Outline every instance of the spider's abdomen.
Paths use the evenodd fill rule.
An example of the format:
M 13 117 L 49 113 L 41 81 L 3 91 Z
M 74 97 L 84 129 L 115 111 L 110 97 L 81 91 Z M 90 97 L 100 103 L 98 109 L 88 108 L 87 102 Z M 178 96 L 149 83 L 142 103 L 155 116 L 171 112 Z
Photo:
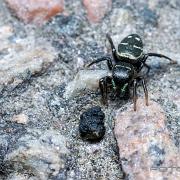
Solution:
M 135 34 L 132 34 L 124 38 L 118 46 L 118 55 L 123 58 L 127 58 L 132 60 L 136 60 L 142 55 L 143 51 L 143 44 L 142 40 L 139 35 Z

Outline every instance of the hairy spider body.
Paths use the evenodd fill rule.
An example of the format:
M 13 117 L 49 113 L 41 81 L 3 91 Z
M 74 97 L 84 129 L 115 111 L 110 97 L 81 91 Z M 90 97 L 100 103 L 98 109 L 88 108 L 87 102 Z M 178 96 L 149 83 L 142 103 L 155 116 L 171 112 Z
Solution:
M 146 63 L 147 58 L 150 56 L 154 56 L 168 59 L 171 63 L 175 63 L 177 62 L 168 57 L 161 54 L 153 53 L 149 53 L 145 54 L 143 51 L 143 44 L 142 40 L 139 35 L 135 34 L 131 34 L 126 37 L 122 40 L 118 46 L 118 51 L 116 51 L 115 47 L 111 38 L 109 34 L 107 34 L 107 38 L 111 46 L 113 59 L 107 56 L 102 57 L 90 63 L 88 66 L 89 67 L 94 64 L 103 61 L 107 61 L 107 65 L 110 71 L 111 71 L 111 75 L 107 76 L 104 77 L 99 80 L 99 87 L 101 92 L 102 98 L 103 103 L 106 104 L 107 102 L 108 87 L 111 86 L 114 90 L 116 95 L 118 95 L 121 97 L 125 97 L 129 91 L 130 87 L 134 86 L 133 87 L 133 95 L 134 107 L 134 111 L 136 111 L 137 91 L 137 83 L 141 81 L 144 91 L 145 95 L 146 105 L 148 105 L 148 93 L 146 85 L 144 76 L 140 75 L 140 73 L 143 67 L 147 68 L 147 75 L 149 72 L 150 68 Z
M 120 63 L 113 66 L 112 71 L 112 86 L 116 91 L 116 95 L 117 95 L 121 98 L 126 99 L 128 97 L 129 89 L 130 85 L 133 80 L 133 76 L 134 77 L 136 72 L 134 70 L 133 66 L 127 63 L 120 62 Z

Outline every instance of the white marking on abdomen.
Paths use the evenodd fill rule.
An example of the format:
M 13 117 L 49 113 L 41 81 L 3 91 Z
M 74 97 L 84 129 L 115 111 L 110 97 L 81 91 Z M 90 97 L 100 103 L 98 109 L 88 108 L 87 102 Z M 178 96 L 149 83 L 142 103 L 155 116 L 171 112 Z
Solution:
M 135 45 L 132 46 L 138 49 L 142 50 L 142 48 Z
M 128 45 L 128 43 L 119 43 L 123 45 Z
M 136 37 L 135 39 L 138 41 L 140 41 L 140 38 Z

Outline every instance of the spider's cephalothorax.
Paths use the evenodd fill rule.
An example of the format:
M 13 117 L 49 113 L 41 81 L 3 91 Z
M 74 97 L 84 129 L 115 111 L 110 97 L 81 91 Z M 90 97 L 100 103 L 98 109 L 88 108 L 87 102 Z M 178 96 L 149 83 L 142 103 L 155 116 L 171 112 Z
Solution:
M 149 56 L 153 56 L 160 57 L 168 59 L 172 64 L 176 63 L 177 62 L 168 57 L 161 54 L 153 53 L 149 53 L 145 54 L 143 51 L 143 44 L 141 39 L 139 35 L 135 34 L 133 34 L 129 35 L 122 40 L 118 46 L 118 51 L 116 51 L 115 47 L 111 38 L 109 34 L 107 34 L 107 38 L 109 41 L 111 46 L 113 58 L 113 60 L 109 57 L 108 56 L 102 57 L 92 62 L 88 65 L 88 67 L 95 63 L 97 63 L 103 61 L 107 61 L 107 63 L 109 70 L 113 73 L 109 76 L 105 76 L 99 80 L 99 85 L 102 96 L 103 103 L 106 104 L 107 102 L 107 96 L 109 84 L 115 90 L 116 94 L 120 94 L 120 97 L 124 97 L 126 93 L 127 92 L 128 92 L 130 87 L 133 86 L 133 92 L 134 110 L 136 110 L 136 106 L 137 94 L 136 90 L 137 88 L 137 82 L 141 81 L 144 90 L 146 102 L 146 105 L 148 105 L 148 93 L 145 82 L 144 76 L 140 75 L 140 72 L 143 67 L 147 68 L 147 75 L 149 72 L 150 68 L 146 63 L 146 61 Z

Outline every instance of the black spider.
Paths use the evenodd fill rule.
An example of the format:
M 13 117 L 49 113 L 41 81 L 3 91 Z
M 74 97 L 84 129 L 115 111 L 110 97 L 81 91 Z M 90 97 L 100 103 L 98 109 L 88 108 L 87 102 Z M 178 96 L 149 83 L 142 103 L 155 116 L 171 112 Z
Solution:
M 135 34 L 133 34 L 129 35 L 122 40 L 118 46 L 118 51 L 116 51 L 115 47 L 111 38 L 109 34 L 107 34 L 107 38 L 110 43 L 111 46 L 113 59 L 109 57 L 105 56 L 98 59 L 90 63 L 87 67 L 89 67 L 95 63 L 97 63 L 103 61 L 107 61 L 107 65 L 110 71 L 111 71 L 111 75 L 106 76 L 100 79 L 99 82 L 99 86 L 102 96 L 102 100 L 105 105 L 107 103 L 107 99 L 108 87 L 111 86 L 114 90 L 116 95 L 118 95 L 121 97 L 125 97 L 129 92 L 130 87 L 133 86 L 133 95 L 134 107 L 134 111 L 136 111 L 137 91 L 137 83 L 141 80 L 145 95 L 146 105 L 148 105 L 148 93 L 146 85 L 144 76 L 140 75 L 140 73 L 143 67 L 147 68 L 147 75 L 149 72 L 150 68 L 146 63 L 147 58 L 150 56 L 154 56 L 167 59 L 173 64 L 177 62 L 168 57 L 164 55 L 155 53 L 146 53 L 148 54 L 143 53 L 143 45 L 142 40 L 139 35 Z

